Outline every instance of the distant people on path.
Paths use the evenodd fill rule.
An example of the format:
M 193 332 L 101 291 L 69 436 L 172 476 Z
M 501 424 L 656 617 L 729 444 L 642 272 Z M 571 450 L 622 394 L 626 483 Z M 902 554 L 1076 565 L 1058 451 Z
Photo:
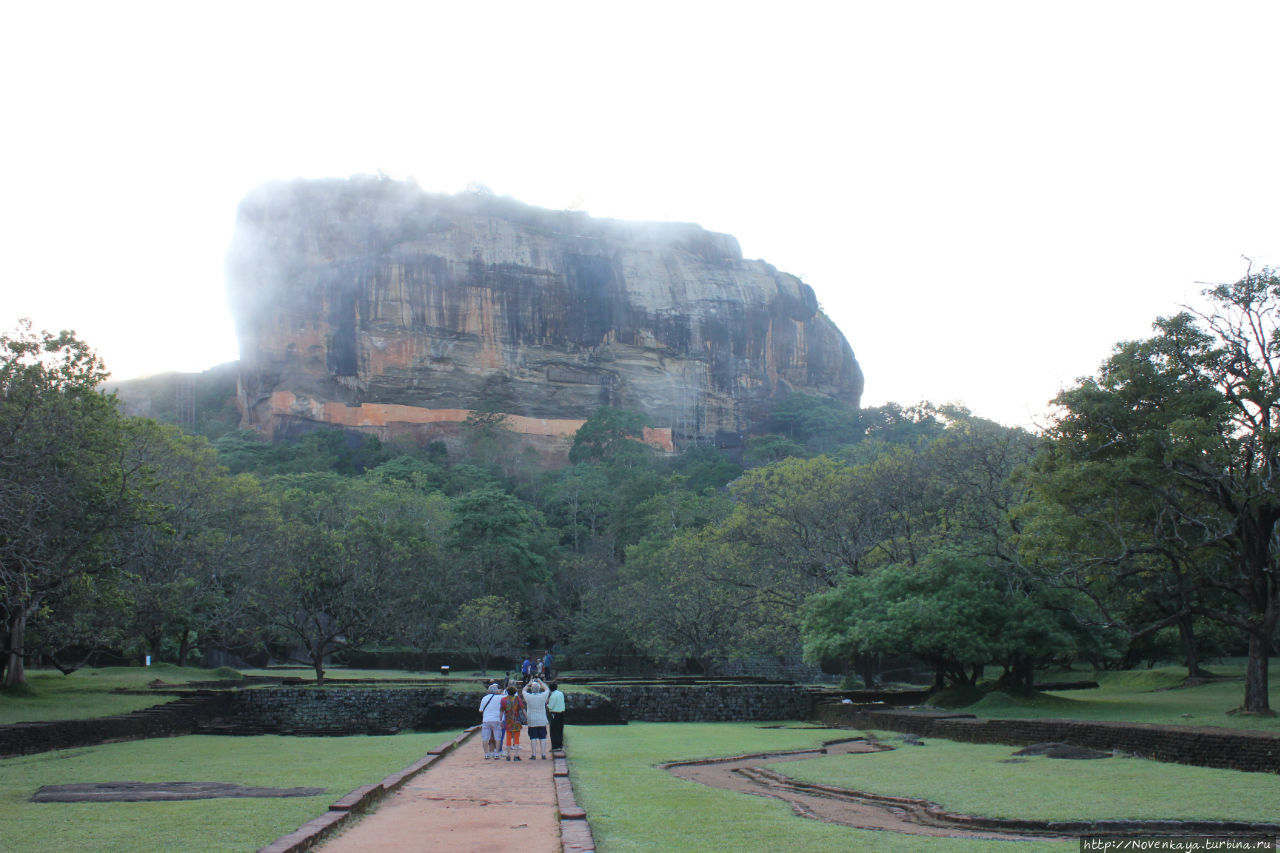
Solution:
M 534 676 L 534 663 L 530 654 L 526 657 L 521 666 L 522 677 L 522 681 L 526 683 Z
M 546 706 L 550 732 L 550 746 L 552 750 L 563 750 L 564 715 L 566 706 L 564 693 L 560 691 L 558 683 L 553 681 L 549 685 L 550 691 Z
M 502 722 L 500 689 L 496 682 L 489 685 L 487 693 L 480 703 L 480 710 L 482 715 L 481 738 L 485 760 L 496 759 L 501 755 Z
M 527 712 L 531 760 L 535 760 L 541 755 L 542 760 L 547 760 L 547 731 L 549 722 L 546 709 L 549 696 L 545 683 L 536 678 L 522 691 L 527 707 Z
M 552 671 L 553 657 L 552 653 L 549 649 L 544 652 L 542 663 L 542 676 L 544 679 L 548 679 L 552 677 Z
M 507 755 L 506 759 L 511 762 L 513 755 L 515 761 L 522 761 L 519 753 L 521 748 L 520 741 L 522 727 L 525 723 L 526 711 L 526 704 L 522 697 L 518 694 L 515 686 L 509 686 L 501 702 L 501 710 L 506 740 Z

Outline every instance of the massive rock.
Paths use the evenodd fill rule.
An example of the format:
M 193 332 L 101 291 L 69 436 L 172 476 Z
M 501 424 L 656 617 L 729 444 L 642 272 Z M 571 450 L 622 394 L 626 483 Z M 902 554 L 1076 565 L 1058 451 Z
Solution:
M 239 398 L 245 425 L 272 435 L 322 422 L 376 431 L 384 437 L 451 438 L 474 409 L 508 413 L 507 425 L 547 451 L 563 451 L 577 427 L 602 404 L 639 410 L 655 425 L 647 438 L 661 448 L 739 435 L 767 414 L 771 401 L 792 391 L 835 397 L 856 405 L 862 390 L 862 373 L 844 336 L 821 311 L 810 286 L 762 261 L 744 260 L 734 238 L 692 225 L 599 220 L 577 212 L 543 210 L 488 195 L 432 196 L 409 184 L 382 178 L 266 184 L 242 201 L 228 265 L 229 292 L 241 347 Z

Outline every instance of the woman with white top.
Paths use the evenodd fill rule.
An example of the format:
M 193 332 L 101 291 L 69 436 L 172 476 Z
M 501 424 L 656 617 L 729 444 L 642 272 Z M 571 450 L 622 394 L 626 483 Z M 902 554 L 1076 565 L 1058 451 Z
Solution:
M 539 750 L 542 759 L 547 760 L 548 719 L 546 709 L 549 693 L 544 682 L 535 677 L 521 693 L 526 703 L 530 746 L 531 760 L 536 760 L 539 756 Z
M 482 725 L 481 738 L 484 751 L 484 759 L 497 759 L 502 756 L 501 713 L 501 699 L 499 686 L 495 682 L 489 686 L 486 695 L 481 699 L 480 708 L 482 716 Z

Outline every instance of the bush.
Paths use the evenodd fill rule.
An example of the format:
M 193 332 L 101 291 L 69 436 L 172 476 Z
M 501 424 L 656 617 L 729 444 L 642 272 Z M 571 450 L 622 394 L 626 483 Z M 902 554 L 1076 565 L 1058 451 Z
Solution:
M 981 701 L 986 696 L 986 692 L 980 687 L 969 685 L 960 685 L 945 689 L 931 695 L 929 699 L 930 704 L 948 709 L 965 708 Z

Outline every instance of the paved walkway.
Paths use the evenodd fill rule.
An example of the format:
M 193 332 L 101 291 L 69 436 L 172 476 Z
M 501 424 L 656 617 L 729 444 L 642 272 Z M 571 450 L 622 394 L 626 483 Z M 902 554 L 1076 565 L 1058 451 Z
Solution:
M 521 752 L 522 762 L 485 761 L 478 733 L 381 802 L 374 811 L 316 849 L 325 853 L 357 853 L 439 851 L 446 853 L 511 853 L 560 853 L 561 848 L 552 760 L 529 760 L 527 748 Z

